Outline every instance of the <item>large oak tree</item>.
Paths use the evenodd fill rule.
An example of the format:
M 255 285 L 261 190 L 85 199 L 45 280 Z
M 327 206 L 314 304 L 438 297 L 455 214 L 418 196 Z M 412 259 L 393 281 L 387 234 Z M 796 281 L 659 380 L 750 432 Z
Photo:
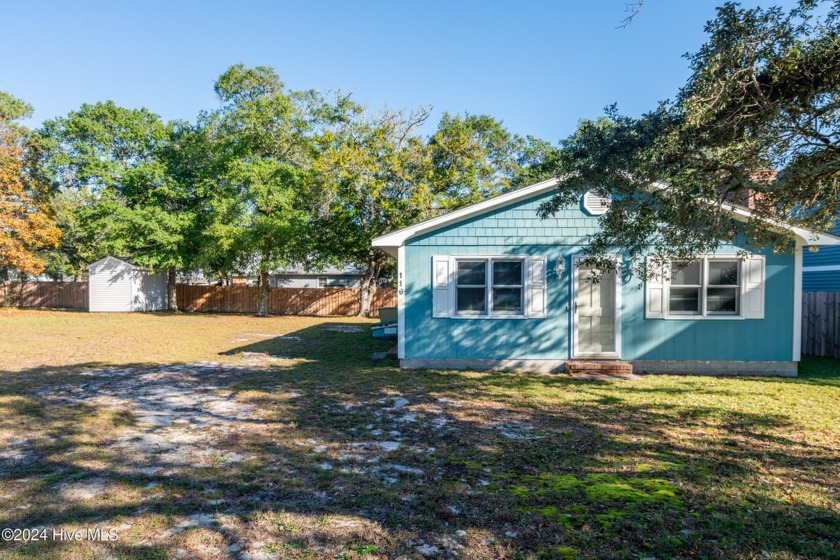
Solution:
M 601 218 L 603 229 L 592 238 L 591 253 L 605 267 L 613 261 L 597 258 L 620 247 L 636 258 L 652 247 L 655 255 L 688 258 L 712 250 L 744 233 L 757 247 L 769 243 L 778 250 L 790 250 L 793 237 L 770 223 L 778 220 L 815 229 L 831 228 L 840 210 L 840 8 L 836 2 L 805 2 L 788 13 L 780 8 L 744 9 L 732 2 L 719 7 L 716 18 L 705 25 L 709 37 L 697 52 L 687 56 L 693 73 L 673 101 L 666 101 L 639 118 L 623 116 L 612 106 L 602 119 L 583 121 L 571 137 L 562 142 L 553 173 L 564 178 L 554 198 L 541 209 L 546 216 L 576 201 L 590 187 L 613 192 L 613 208 Z M 742 223 L 724 209 L 729 202 L 752 207 L 754 218 Z M 645 273 L 640 263 L 635 272 Z

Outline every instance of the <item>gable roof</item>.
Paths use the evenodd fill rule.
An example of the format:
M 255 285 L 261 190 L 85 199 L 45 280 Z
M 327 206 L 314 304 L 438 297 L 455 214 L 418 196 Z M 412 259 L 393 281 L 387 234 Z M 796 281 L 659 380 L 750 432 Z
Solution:
M 115 264 L 120 265 L 133 270 L 140 270 L 140 268 L 127 260 L 128 259 L 123 259 L 112 256 L 107 256 L 88 265 L 87 268 L 89 271 L 109 261 L 115 261 Z
M 372 246 L 380 248 L 392 257 L 397 257 L 397 250 L 413 237 L 436 230 L 544 193 L 550 191 L 567 176 L 543 181 L 473 204 L 461 208 L 448 213 L 372 239 Z M 822 232 L 791 226 L 781 221 L 764 218 L 775 231 L 793 233 L 805 246 L 825 246 L 840 245 L 840 237 Z M 724 203 L 719 206 L 732 214 L 735 219 L 746 221 L 752 217 L 752 212 L 748 209 L 736 205 Z M 664 190 L 671 186 L 661 181 L 651 185 L 652 189 Z

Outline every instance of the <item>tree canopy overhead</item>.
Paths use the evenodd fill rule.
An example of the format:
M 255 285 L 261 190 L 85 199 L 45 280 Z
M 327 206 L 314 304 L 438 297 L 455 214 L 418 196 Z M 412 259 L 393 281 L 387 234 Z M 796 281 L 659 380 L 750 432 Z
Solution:
M 744 233 L 758 246 L 769 243 L 779 250 L 790 249 L 792 236 L 769 226 L 766 217 L 817 230 L 830 228 L 840 213 L 840 19 L 840 3 L 803 0 L 796 9 L 745 9 L 732 2 L 718 8 L 717 17 L 706 24 L 707 40 L 694 54 L 687 55 L 692 74 L 674 100 L 665 101 L 639 118 L 622 116 L 613 105 L 600 119 L 582 121 L 575 133 L 561 143 L 553 174 L 564 177 L 553 199 L 540 209 L 544 217 L 575 201 L 592 187 L 614 193 L 612 210 L 602 217 L 603 230 L 592 238 L 592 257 L 608 267 L 610 260 L 596 258 L 621 247 L 635 258 L 652 247 L 655 255 L 689 257 L 710 251 Z M 722 208 L 723 202 L 750 206 L 754 217 L 746 223 L 738 221 Z M 656 181 L 669 185 L 664 189 L 649 188 Z

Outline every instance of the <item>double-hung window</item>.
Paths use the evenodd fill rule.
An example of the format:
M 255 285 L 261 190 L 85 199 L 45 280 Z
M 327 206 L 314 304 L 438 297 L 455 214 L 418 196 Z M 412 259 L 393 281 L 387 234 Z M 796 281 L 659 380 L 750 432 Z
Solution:
M 463 316 L 519 316 L 524 314 L 524 260 L 507 258 L 485 258 L 481 259 L 471 258 L 455 259 L 455 314 Z
M 461 256 L 440 255 L 432 257 L 431 287 L 432 291 L 432 318 L 471 318 L 482 319 L 505 318 L 546 318 L 547 261 L 544 256 L 512 255 L 488 256 Z
M 695 261 L 672 261 L 671 266 L 668 310 L 671 316 L 690 315 L 710 316 L 723 315 L 737 316 L 740 312 L 741 280 L 741 261 L 737 258 L 713 257 L 704 257 Z

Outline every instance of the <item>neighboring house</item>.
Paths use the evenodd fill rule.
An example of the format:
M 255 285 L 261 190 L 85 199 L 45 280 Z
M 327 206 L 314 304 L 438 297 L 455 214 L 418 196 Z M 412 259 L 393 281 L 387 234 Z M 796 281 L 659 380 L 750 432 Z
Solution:
M 276 287 L 299 288 L 319 288 L 336 287 L 359 288 L 363 272 L 352 266 L 337 267 L 327 266 L 320 270 L 308 271 L 301 267 L 297 267 L 272 273 L 270 279 L 271 286 Z
M 814 251 L 806 251 L 803 256 L 803 291 L 810 292 L 840 292 L 840 247 L 824 247 Z M 840 223 L 830 233 L 840 234 Z
M 152 272 L 115 257 L 109 256 L 88 265 L 89 299 L 89 312 L 122 312 L 162 310 L 166 308 L 166 289 L 167 283 L 166 274 Z
M 336 267 L 328 266 L 318 270 L 307 271 L 302 267 L 295 267 L 271 273 L 269 282 L 271 287 L 302 288 L 315 288 L 338 287 L 359 288 L 364 273 L 351 265 L 343 267 Z M 218 280 L 212 281 L 199 272 L 187 275 L 182 275 L 181 281 L 189 284 L 202 285 L 218 284 Z M 259 285 L 259 277 L 255 275 L 249 276 L 233 276 L 230 280 L 232 285 L 242 285 L 254 287 Z
M 586 281 L 592 271 L 578 264 L 588 236 L 598 230 L 598 216 L 608 210 L 609 202 L 587 192 L 579 207 L 566 208 L 547 220 L 538 219 L 537 208 L 550 197 L 558 181 L 550 179 L 374 239 L 373 245 L 398 258 L 398 355 L 402 368 L 426 368 L 563 370 L 568 359 L 609 359 L 630 361 L 636 371 L 657 372 L 796 375 L 800 355 L 802 254 L 804 246 L 838 246 L 840 237 L 789 227 L 796 237 L 797 253 L 785 255 L 766 250 L 741 259 L 738 254 L 744 243 L 729 245 L 683 268 L 665 271 L 651 282 L 623 274 L 629 266 L 618 253 L 620 273 L 605 274 L 600 284 Z M 748 208 L 726 206 L 737 218 L 748 219 Z

